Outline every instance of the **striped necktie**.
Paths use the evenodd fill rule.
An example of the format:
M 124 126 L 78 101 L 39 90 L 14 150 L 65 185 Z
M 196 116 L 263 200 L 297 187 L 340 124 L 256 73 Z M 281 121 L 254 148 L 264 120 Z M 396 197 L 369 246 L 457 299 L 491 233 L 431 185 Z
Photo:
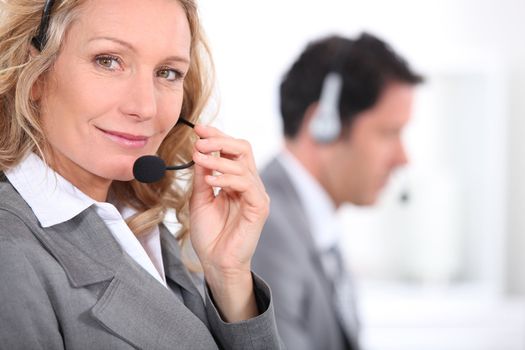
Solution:
M 358 349 L 358 339 L 360 326 L 357 312 L 357 308 L 355 298 L 355 293 L 350 272 L 346 269 L 341 252 L 337 244 L 334 244 L 328 249 L 322 252 L 321 259 L 325 272 L 332 283 L 332 287 L 334 307 L 342 327 L 354 348 Z

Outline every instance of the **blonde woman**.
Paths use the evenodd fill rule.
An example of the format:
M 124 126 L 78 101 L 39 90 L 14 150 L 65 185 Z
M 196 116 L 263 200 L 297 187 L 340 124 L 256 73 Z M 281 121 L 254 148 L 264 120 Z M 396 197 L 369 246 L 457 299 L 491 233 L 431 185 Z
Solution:
M 0 3 L 0 342 L 7 349 L 280 349 L 269 287 L 250 271 L 250 262 L 268 212 L 269 200 L 256 171 L 249 143 L 226 136 L 215 128 L 198 125 L 192 130 L 209 96 L 211 67 L 194 0 L 46 0 L 5 0 Z M 180 187 L 174 171 L 156 183 L 142 184 L 133 179 L 132 168 L 139 156 L 157 154 L 169 164 L 196 162 L 190 175 L 191 186 Z M 181 259 L 180 247 L 190 241 L 202 268 L 205 284 L 200 291 Z M 182 226 L 176 238 L 161 224 L 168 209 L 174 209 Z M 215 196 L 213 187 L 222 189 Z

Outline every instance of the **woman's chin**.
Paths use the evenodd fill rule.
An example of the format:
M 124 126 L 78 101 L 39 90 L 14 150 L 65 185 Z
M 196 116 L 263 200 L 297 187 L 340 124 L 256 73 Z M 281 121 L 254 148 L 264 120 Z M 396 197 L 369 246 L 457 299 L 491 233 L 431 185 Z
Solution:
M 113 179 L 117 181 L 130 181 L 134 179 L 134 174 L 133 176 L 132 168 L 127 168 L 126 169 L 122 169 L 122 170 L 115 174 Z
M 122 181 L 124 182 L 133 180 L 134 176 L 132 171 L 133 163 L 127 162 L 123 162 L 119 164 L 109 164 L 106 168 L 99 172 L 99 176 L 114 181 Z

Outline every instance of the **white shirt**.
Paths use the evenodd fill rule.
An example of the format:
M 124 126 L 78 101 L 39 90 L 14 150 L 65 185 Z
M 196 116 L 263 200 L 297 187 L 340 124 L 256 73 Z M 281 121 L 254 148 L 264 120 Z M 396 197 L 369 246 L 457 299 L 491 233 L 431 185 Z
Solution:
M 97 213 L 102 219 L 122 249 L 145 270 L 166 287 L 165 276 L 160 243 L 160 235 L 159 228 L 155 227 L 152 231 L 138 239 L 124 221 L 136 212 L 130 208 L 123 208 L 121 214 L 113 204 L 105 202 L 97 202 L 82 192 L 68 181 L 50 168 L 35 154 L 31 153 L 16 167 L 8 170 L 5 174 L 11 183 L 31 208 L 43 228 L 50 227 L 68 221 L 94 204 Z

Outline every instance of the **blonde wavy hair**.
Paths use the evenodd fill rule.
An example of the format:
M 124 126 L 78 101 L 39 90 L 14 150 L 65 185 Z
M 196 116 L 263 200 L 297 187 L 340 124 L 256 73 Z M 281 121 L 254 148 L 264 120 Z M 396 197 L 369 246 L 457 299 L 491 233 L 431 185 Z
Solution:
M 39 120 L 39 110 L 38 101 L 33 101 L 31 97 L 32 88 L 52 67 L 60 51 L 66 31 L 78 15 L 81 5 L 87 0 L 57 0 L 53 7 L 47 37 L 47 43 L 38 55 L 30 55 L 31 39 L 35 36 L 40 23 L 45 0 L 0 0 L 0 171 L 5 171 L 15 166 L 30 152 L 37 152 L 43 159 L 46 146 L 46 139 Z M 168 210 L 174 209 L 180 229 L 176 235 L 181 242 L 187 241 L 189 229 L 189 214 L 188 205 L 193 171 L 184 173 L 170 172 L 159 182 L 146 185 L 135 180 L 127 182 L 113 181 L 110 191 L 119 204 L 129 205 L 139 212 L 128 220 L 129 227 L 138 237 L 163 221 Z M 184 82 L 184 90 L 181 117 L 193 123 L 197 122 L 211 94 L 214 80 L 214 71 L 210 51 L 201 28 L 195 0 L 172 0 L 179 2 L 185 11 L 189 23 L 191 34 L 190 66 Z M 193 129 L 181 125 L 173 128 L 161 144 L 157 154 L 169 164 L 185 163 L 191 161 L 194 137 Z

